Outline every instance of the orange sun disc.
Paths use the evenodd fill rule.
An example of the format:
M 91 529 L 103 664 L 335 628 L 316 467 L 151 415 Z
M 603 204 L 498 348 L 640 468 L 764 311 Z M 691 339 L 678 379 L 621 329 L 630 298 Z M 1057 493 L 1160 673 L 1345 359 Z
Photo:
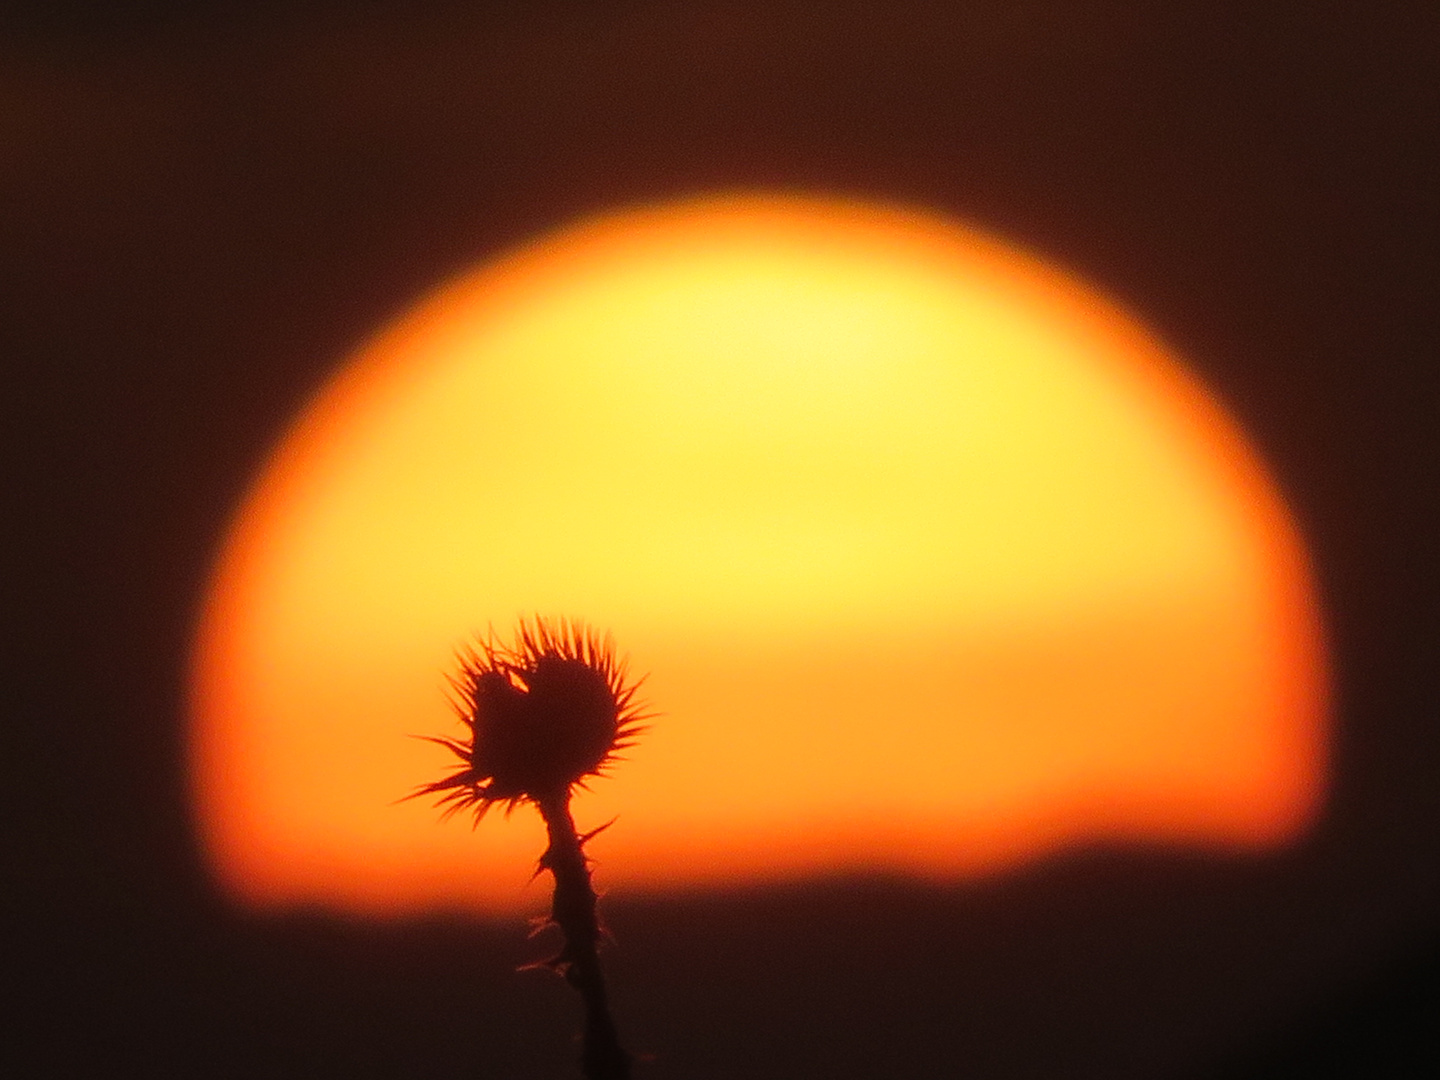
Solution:
M 376 914 L 453 907 L 495 912 L 537 905 L 544 888 L 525 885 L 546 840 L 531 807 L 472 823 L 400 797 L 446 774 L 446 751 L 409 735 L 461 735 L 444 677 L 488 627 L 506 636 L 520 616 L 575 619 L 612 634 L 657 718 L 617 764 L 574 801 L 581 830 L 618 818 L 590 847 L 610 891 L 727 886 L 838 872 L 895 872 L 948 882 L 991 873 L 1075 844 L 1124 841 L 1261 852 L 1295 840 L 1316 814 L 1324 779 L 1327 693 L 1318 611 L 1303 544 L 1262 464 L 1218 403 L 1144 327 L 1110 300 L 1045 261 L 956 222 L 904 207 L 821 198 L 743 194 L 628 210 L 571 225 L 441 286 L 362 347 L 305 410 L 275 450 L 234 518 L 205 601 L 194 652 L 192 754 L 195 801 L 208 858 L 227 893 L 248 906 L 321 905 Z

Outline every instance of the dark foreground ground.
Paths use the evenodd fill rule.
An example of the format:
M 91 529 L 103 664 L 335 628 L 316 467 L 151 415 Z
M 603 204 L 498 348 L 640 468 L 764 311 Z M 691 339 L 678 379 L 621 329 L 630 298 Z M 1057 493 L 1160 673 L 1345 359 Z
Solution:
M 880 881 L 849 881 L 730 896 L 624 902 L 611 896 L 607 916 L 617 942 L 605 956 L 625 1040 L 646 1059 L 636 1078 L 874 1078 L 909 1077 L 1260 1080 L 1288 1077 L 1422 1078 L 1440 1064 L 1440 975 L 1433 921 L 1420 912 L 1381 912 L 1357 895 L 1351 907 L 1309 895 L 1328 884 L 1313 867 L 1283 879 L 1273 866 L 1228 866 L 1165 857 L 1079 857 L 995 885 L 959 892 Z M 81 958 L 61 947 L 22 1011 L 22 1042 L 45 1056 L 27 1075 L 362 1078 L 559 1078 L 576 1076 L 579 998 L 552 974 L 515 968 L 545 955 L 546 942 L 525 940 L 524 920 L 498 926 L 439 919 L 378 927 L 317 915 L 253 921 L 190 918 L 137 921 Z

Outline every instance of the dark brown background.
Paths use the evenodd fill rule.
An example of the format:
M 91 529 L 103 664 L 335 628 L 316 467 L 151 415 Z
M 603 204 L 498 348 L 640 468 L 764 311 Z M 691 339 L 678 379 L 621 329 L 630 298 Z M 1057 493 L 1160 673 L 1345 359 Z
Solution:
M 8 558 L 4 790 L 15 811 L 5 830 L 7 1032 L 0 1046 L 26 1077 L 557 1077 L 569 1075 L 577 1005 L 552 977 L 511 970 L 538 952 L 519 927 L 436 920 L 380 928 L 309 913 L 269 921 L 238 915 L 213 894 L 195 852 L 183 776 L 183 665 L 200 588 L 228 513 L 286 419 L 361 337 L 439 279 L 538 231 L 595 208 L 720 188 L 777 186 L 920 201 L 1049 253 L 1134 306 L 1191 359 L 1266 452 L 1316 552 L 1340 692 L 1335 780 L 1323 822 L 1300 849 L 1258 862 L 1129 849 L 1076 851 L 1003 881 L 951 891 L 858 880 L 703 899 L 608 897 L 617 1011 L 631 1043 L 655 1056 L 641 1076 L 664 1078 L 1204 1078 L 1430 1075 L 1440 1056 L 1440 716 L 1436 672 L 1436 224 L 1437 10 L 1432 3 L 1235 2 L 789 3 L 181 4 L 109 7 L 13 1 L 0 16 L 0 312 Z

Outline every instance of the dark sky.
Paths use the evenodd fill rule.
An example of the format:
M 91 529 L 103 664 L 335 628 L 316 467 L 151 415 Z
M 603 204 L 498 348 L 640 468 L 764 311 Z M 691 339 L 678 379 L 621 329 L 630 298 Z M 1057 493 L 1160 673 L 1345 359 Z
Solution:
M 1440 108 L 1440 9 L 1429 3 L 851 2 L 140 4 L 127 9 L 22 0 L 0 17 L 0 330 L 5 496 L 8 701 L 3 715 L 8 907 L 2 977 L 13 983 L 4 1048 L 31 1078 L 87 1076 L 528 1078 L 569 1076 L 578 1007 L 557 979 L 512 969 L 543 951 L 516 926 L 438 920 L 376 928 L 310 913 L 260 920 L 231 911 L 211 890 L 195 851 L 183 773 L 184 658 L 201 587 L 229 511 L 286 419 L 357 341 L 438 280 L 527 236 L 593 209 L 715 189 L 778 187 L 916 201 L 962 217 L 1052 256 L 1129 303 L 1190 359 L 1267 455 L 1317 558 L 1338 683 L 1335 775 L 1323 822 L 1303 846 L 1277 857 L 1242 861 L 1163 851 L 1079 850 L 998 882 L 950 890 L 862 880 L 687 900 L 611 896 L 605 908 L 620 944 L 608 955 L 623 1033 L 654 1058 L 642 1078 L 1221 1078 L 1406 1076 L 1406 1054 L 1436 1055 L 1440 1013 L 1440 736 L 1436 613 L 1437 203 L 1432 154 Z

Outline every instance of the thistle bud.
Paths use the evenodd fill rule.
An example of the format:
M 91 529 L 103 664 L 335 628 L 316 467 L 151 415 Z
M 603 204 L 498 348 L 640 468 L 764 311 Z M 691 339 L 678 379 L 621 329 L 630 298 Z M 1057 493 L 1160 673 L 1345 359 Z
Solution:
M 617 659 L 610 635 L 601 636 L 579 621 L 521 620 L 513 645 L 498 644 L 492 636 L 461 655 L 461 671 L 451 681 L 460 718 L 468 730 L 468 738 L 425 737 L 453 751 L 462 766 L 446 778 L 420 787 L 414 795 L 438 794 L 448 813 L 472 807 L 477 821 L 496 803 L 536 802 L 569 795 L 571 788 L 603 773 L 640 731 L 643 717 L 634 698 L 641 680 L 628 681 L 624 659 Z

